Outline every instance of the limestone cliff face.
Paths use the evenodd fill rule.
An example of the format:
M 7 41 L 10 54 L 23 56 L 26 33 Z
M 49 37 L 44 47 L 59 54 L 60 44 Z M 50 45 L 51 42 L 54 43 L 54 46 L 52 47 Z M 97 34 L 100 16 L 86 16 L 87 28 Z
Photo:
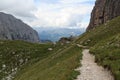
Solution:
M 24 23 L 20 20 L 15 18 L 14 16 L 7 14 L 6 14 L 2 12 L 0 12 L 0 39 L 5 40 L 22 40 L 32 42 L 39 42 L 39 38 L 37 32 L 31 28 L 31 27 Z
M 120 16 L 120 0 L 96 0 L 95 6 L 91 14 L 91 18 L 90 23 L 87 29 L 88 30 L 92 29 L 99 25 L 104 23 L 118 16 Z

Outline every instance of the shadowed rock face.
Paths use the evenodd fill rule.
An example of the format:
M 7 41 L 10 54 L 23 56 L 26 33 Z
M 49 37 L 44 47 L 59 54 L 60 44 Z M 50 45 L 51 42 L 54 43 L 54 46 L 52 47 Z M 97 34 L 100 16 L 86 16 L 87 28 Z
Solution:
M 7 14 L 6 14 L 2 12 L 0 12 L 0 39 L 5 40 L 22 40 L 32 42 L 39 42 L 39 38 L 37 32 L 31 28 L 31 27 L 24 23 L 20 20 L 15 18 L 14 16 Z
M 95 6 L 91 14 L 91 18 L 90 23 L 87 29 L 88 30 L 92 29 L 101 24 L 105 23 L 110 20 L 118 16 L 120 16 L 120 0 L 96 0 Z

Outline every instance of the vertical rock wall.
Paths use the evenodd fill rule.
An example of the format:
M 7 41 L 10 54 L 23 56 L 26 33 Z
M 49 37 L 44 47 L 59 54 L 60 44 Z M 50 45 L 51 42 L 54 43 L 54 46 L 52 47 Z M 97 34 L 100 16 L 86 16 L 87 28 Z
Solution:
M 110 20 L 118 16 L 120 16 L 120 0 L 96 0 L 95 6 L 91 14 L 91 19 L 89 25 L 87 29 L 88 30 L 95 28 L 95 27 L 100 25 L 101 24 L 105 23 Z

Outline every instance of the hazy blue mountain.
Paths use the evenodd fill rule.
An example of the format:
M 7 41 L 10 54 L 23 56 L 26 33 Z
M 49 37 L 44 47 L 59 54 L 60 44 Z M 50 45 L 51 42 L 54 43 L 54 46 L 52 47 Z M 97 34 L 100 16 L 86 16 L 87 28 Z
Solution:
M 41 40 L 42 41 L 46 40 L 50 40 L 54 42 L 54 41 L 58 41 L 61 37 L 68 37 L 72 35 L 75 36 L 77 36 L 81 34 L 86 30 L 84 29 L 82 29 L 78 28 L 80 29 L 76 29 L 62 28 L 50 28 L 46 27 L 48 28 L 42 27 L 38 27 L 40 28 L 37 27 L 35 28 L 34 28 L 38 33 Z

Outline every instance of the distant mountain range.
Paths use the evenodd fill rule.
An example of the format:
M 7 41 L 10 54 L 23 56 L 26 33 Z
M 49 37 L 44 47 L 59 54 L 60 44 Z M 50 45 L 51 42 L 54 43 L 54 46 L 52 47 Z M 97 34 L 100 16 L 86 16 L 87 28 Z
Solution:
M 86 30 L 84 29 L 79 29 L 81 28 L 76 29 L 62 28 L 56 28 L 42 27 L 36 27 L 34 28 L 38 33 L 41 41 L 43 42 L 47 40 L 49 40 L 53 42 L 57 41 L 62 37 L 68 37 L 72 35 L 73 36 L 77 36 L 81 34 Z

